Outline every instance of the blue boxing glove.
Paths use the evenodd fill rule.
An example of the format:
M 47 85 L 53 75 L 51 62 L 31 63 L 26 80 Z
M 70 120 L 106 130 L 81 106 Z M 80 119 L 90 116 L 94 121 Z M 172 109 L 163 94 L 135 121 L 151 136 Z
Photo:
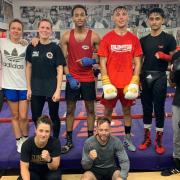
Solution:
M 87 57 L 83 57 L 80 61 L 83 67 L 92 66 L 94 64 L 96 64 L 96 59 L 89 58 Z
M 70 85 L 70 88 L 74 90 L 78 89 L 80 86 L 80 82 L 78 80 L 74 79 L 72 75 L 71 74 L 67 74 L 66 77 L 66 78 Z

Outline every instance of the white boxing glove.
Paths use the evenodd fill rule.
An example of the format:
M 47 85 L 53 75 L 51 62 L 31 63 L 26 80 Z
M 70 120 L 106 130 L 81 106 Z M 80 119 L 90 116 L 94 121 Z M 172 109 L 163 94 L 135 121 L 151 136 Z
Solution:
M 117 94 L 117 90 L 115 86 L 111 84 L 107 84 L 102 86 L 103 87 L 104 99 L 109 100 L 116 98 Z
M 124 95 L 125 99 L 132 100 L 136 99 L 138 97 L 139 91 L 139 86 L 136 84 L 129 84 L 127 88 L 127 91 L 125 93 L 125 97 Z

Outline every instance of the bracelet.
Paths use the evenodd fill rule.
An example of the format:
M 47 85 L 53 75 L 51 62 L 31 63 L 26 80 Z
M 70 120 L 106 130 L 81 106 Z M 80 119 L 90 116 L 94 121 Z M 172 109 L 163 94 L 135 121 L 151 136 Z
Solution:
M 49 162 L 46 163 L 52 163 L 53 160 L 52 157 L 51 157 Z

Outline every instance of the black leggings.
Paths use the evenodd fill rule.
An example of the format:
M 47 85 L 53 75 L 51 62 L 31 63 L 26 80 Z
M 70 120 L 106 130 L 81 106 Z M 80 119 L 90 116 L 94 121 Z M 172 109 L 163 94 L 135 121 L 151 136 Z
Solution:
M 60 119 L 58 114 L 59 106 L 59 101 L 57 102 L 53 102 L 51 97 L 41 96 L 36 96 L 32 95 L 31 100 L 31 104 L 32 118 L 33 122 L 34 120 L 35 126 L 37 120 L 42 114 L 43 108 L 46 100 L 48 102 L 49 112 L 50 117 L 53 123 L 53 136 L 57 138 L 59 137 L 61 123 L 60 125 Z
M 162 72 L 157 76 L 150 73 L 149 74 L 147 73 L 142 75 L 141 77 L 142 91 L 141 95 L 141 99 L 143 110 L 143 120 L 144 124 L 151 124 L 152 122 L 152 117 L 153 109 L 154 107 L 154 111 L 156 119 L 156 127 L 159 128 L 163 128 L 164 126 L 164 110 L 166 97 L 167 87 L 167 77 L 165 72 Z M 148 79 L 151 79 L 149 75 L 150 74 L 152 75 L 152 83 L 151 81 L 149 85 Z M 153 79 L 155 77 L 154 81 Z

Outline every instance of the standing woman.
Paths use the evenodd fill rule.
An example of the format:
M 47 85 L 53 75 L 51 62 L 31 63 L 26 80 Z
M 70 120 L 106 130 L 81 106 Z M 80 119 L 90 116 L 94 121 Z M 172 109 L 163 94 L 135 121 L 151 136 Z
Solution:
M 27 89 L 25 73 L 25 65 L 26 67 L 25 55 L 26 47 L 20 44 L 21 37 L 23 32 L 23 25 L 21 21 L 17 19 L 15 19 L 10 22 L 9 27 L 9 39 L 1 39 L 0 42 L 0 49 L 2 57 L 2 84 L 3 92 L 7 100 L 8 105 L 9 105 L 12 116 L 12 125 L 14 133 L 16 140 L 17 150 L 20 154 L 22 144 L 26 139 L 28 136 L 28 120 L 27 116 L 28 112 L 28 103 L 26 93 L 27 95 Z
M 63 75 L 63 65 L 65 65 L 65 60 L 61 50 L 59 46 L 52 42 L 50 42 L 50 38 L 52 31 L 52 26 L 51 22 L 47 19 L 42 19 L 38 24 L 39 43 L 35 47 L 31 44 L 27 47 L 26 57 L 27 63 L 26 70 L 27 86 L 28 90 L 27 95 L 28 99 L 31 99 L 31 103 L 32 119 L 36 126 L 37 119 L 41 116 L 44 105 L 46 100 L 48 102 L 49 110 L 49 114 L 53 123 L 53 133 L 54 137 L 59 137 L 60 127 L 60 121 L 58 113 L 62 79 Z

